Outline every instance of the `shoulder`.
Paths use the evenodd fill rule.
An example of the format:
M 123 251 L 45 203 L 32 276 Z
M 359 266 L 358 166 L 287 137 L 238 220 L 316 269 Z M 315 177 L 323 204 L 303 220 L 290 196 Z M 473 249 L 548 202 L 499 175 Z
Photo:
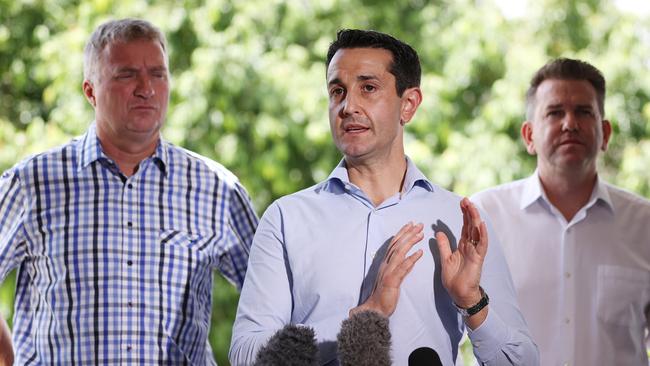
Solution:
M 10 177 L 17 177 L 22 180 L 30 181 L 36 175 L 40 175 L 39 171 L 54 169 L 76 162 L 77 157 L 76 154 L 77 150 L 76 148 L 81 138 L 75 138 L 64 144 L 54 147 L 45 151 L 30 155 L 24 158 L 2 174 L 3 179 Z
M 617 208 L 624 208 L 629 209 L 638 214 L 650 215 L 650 200 L 628 190 L 613 185 L 606 182 L 604 184 L 612 200 L 613 205 Z
M 187 171 L 191 170 L 199 174 L 211 177 L 223 182 L 229 187 L 233 187 L 239 185 L 239 180 L 231 171 L 219 163 L 207 157 L 192 151 L 172 144 L 168 142 L 165 142 L 168 153 L 168 165 L 171 170 L 183 171 Z
M 486 209 L 498 203 L 518 203 L 524 190 L 526 184 L 530 178 L 525 178 L 496 186 L 476 193 L 470 197 L 470 200 L 476 204 Z
M 295 192 L 278 198 L 273 204 L 279 207 L 290 209 L 290 208 L 305 204 L 314 203 L 320 200 L 328 200 L 333 196 L 333 192 L 327 189 L 327 185 L 333 183 L 326 181 L 321 182 L 311 186 Z
M 452 206 L 455 211 L 459 206 L 460 202 L 464 197 L 460 195 L 442 187 L 433 183 L 429 182 L 431 190 L 425 189 L 421 189 L 415 199 L 421 199 L 420 194 L 424 195 L 425 199 L 430 200 L 437 206 L 443 206 L 447 205 Z
M 309 216 L 321 211 L 326 211 L 331 212 L 333 207 L 338 207 L 343 202 L 347 202 L 343 196 L 343 187 L 339 186 L 339 182 L 330 179 L 281 197 L 272 202 L 267 208 L 263 216 L 274 216 L 295 218 Z

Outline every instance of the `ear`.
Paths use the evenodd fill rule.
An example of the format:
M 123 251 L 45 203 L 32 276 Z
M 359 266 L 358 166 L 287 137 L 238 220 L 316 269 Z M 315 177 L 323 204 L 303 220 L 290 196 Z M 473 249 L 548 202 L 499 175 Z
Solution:
M 94 93 L 94 87 L 91 81 L 87 80 L 84 80 L 82 85 L 83 93 L 86 98 L 91 105 L 92 105 L 94 109 L 96 106 L 96 99 Z
M 401 98 L 400 123 L 402 126 L 409 122 L 410 122 L 422 101 L 422 95 L 421 91 L 419 87 L 414 87 L 405 90 L 402 95 Z
M 609 120 L 603 120 L 602 123 L 602 128 L 603 136 L 602 143 L 600 148 L 602 151 L 606 151 L 608 146 L 612 131 L 612 128 Z
M 521 128 L 521 135 L 525 143 L 527 152 L 531 155 L 535 155 L 536 153 L 533 137 L 533 126 L 531 121 L 524 121 Z

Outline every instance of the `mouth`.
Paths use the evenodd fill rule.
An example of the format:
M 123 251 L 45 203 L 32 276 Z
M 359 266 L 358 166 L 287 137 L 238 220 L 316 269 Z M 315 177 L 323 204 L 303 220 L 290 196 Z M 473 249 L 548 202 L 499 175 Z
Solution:
M 157 109 L 153 106 L 145 105 L 137 105 L 139 106 L 135 106 L 131 107 L 132 110 L 136 110 L 143 111 L 141 110 L 148 111 L 152 111 Z
M 568 145 L 583 145 L 582 141 L 577 140 L 573 139 L 571 139 L 569 140 L 562 141 L 559 145 L 561 146 Z
M 369 128 L 365 126 L 356 124 L 351 124 L 343 126 L 343 129 L 345 133 L 352 133 L 350 134 L 362 133 L 368 130 L 369 130 Z

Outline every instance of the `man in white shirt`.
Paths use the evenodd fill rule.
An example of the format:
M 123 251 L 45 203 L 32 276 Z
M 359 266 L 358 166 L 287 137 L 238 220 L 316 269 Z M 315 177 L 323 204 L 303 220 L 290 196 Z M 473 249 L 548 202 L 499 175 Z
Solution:
M 599 151 L 605 151 L 611 135 L 611 124 L 604 116 L 605 81 L 600 71 L 586 62 L 562 58 L 549 62 L 533 76 L 526 98 L 527 112 L 521 131 L 528 153 L 537 156 L 537 169 L 531 177 L 510 183 L 476 194 L 472 200 L 486 211 L 502 244 L 518 294 L 518 301 L 540 351 L 541 365 L 649 365 L 645 342 L 650 322 L 650 201 L 604 182 L 597 174 L 596 162 Z

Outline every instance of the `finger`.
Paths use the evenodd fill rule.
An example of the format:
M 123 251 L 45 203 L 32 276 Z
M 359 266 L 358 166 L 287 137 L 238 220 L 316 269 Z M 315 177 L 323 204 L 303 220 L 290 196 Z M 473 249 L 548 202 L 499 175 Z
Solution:
M 391 241 L 391 245 L 398 241 L 401 236 L 408 231 L 413 227 L 413 222 L 410 221 L 403 226 L 400 229 L 393 237 Z
M 391 250 L 387 255 L 387 263 L 393 260 L 394 257 L 400 258 L 404 258 L 407 252 L 416 244 L 422 240 L 423 236 L 423 224 L 419 223 L 421 224 L 414 225 L 405 232 L 401 236 L 394 244 L 391 249 Z
M 468 199 L 465 202 L 470 223 L 469 228 L 470 228 L 468 238 L 472 244 L 476 243 L 476 244 L 480 243 L 482 238 L 482 234 L 480 230 L 480 227 L 483 222 L 480 216 L 480 214 L 476 206 Z
M 419 249 L 414 253 L 409 256 L 402 261 L 396 269 L 395 273 L 398 280 L 399 280 L 400 285 L 403 280 L 411 271 L 415 264 L 423 255 L 423 250 Z
M 446 261 L 451 257 L 452 253 L 450 245 L 448 238 L 445 233 L 441 232 L 437 232 L 435 235 L 438 248 L 440 255 L 441 261 L 445 262 Z
M 413 231 L 409 233 L 402 238 L 398 244 L 395 249 L 395 256 L 403 259 L 410 250 L 418 243 L 423 239 L 423 234 L 420 227 L 420 231 Z
M 488 246 L 488 233 L 486 223 L 482 221 L 480 224 L 479 228 L 480 236 L 480 240 L 476 247 L 477 252 L 483 257 L 486 255 Z
M 402 236 L 412 228 L 413 224 L 412 222 L 409 222 L 403 226 L 402 227 L 392 238 L 388 248 L 387 247 L 386 253 L 384 257 L 384 261 L 387 262 L 389 261 L 395 246 L 396 246 Z
M 470 223 L 471 225 L 470 216 L 468 210 L 467 203 L 468 199 L 466 197 L 461 200 L 460 205 L 461 210 L 463 218 L 463 224 L 461 234 L 461 239 L 466 238 L 464 239 L 468 239 L 470 234 Z
M 480 214 L 476 206 L 468 200 L 467 203 L 467 208 L 471 222 L 474 223 L 474 227 L 479 227 L 478 222 L 479 224 L 482 220 Z

